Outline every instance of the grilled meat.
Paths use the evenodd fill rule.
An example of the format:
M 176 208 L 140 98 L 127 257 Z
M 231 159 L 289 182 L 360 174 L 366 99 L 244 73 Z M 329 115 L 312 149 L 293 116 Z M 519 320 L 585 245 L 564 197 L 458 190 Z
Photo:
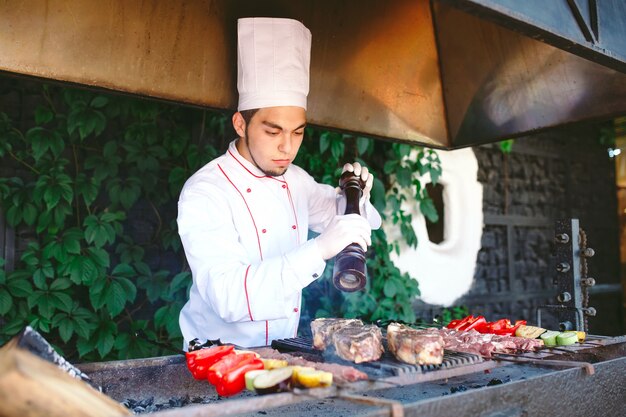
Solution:
M 348 326 L 338 329 L 332 336 L 333 345 L 338 356 L 345 360 L 351 361 L 355 363 L 369 362 L 377 360 L 380 358 L 384 350 L 382 343 L 382 334 L 380 328 L 374 325 L 363 325 L 361 326 Z
M 504 336 L 492 334 L 482 334 L 474 330 L 466 331 L 458 331 L 442 328 L 444 329 L 429 329 L 428 331 L 434 333 L 439 334 L 443 337 L 446 349 L 457 351 L 477 354 L 489 358 L 493 353 L 498 352 L 503 353 L 521 351 L 532 351 L 543 346 L 543 341 L 536 339 L 527 339 L 510 336 Z
M 418 365 L 438 365 L 442 363 L 444 352 L 444 340 L 442 336 L 438 334 L 426 331 L 417 330 L 402 324 L 392 323 L 387 328 L 387 339 L 389 349 L 398 360 L 409 364 Z
M 313 338 L 313 348 L 320 350 L 325 350 L 328 346 L 332 344 L 332 335 L 338 330 L 345 327 L 356 326 L 363 326 L 363 321 L 356 319 L 323 318 L 322 318 L 311 321 L 311 327 Z

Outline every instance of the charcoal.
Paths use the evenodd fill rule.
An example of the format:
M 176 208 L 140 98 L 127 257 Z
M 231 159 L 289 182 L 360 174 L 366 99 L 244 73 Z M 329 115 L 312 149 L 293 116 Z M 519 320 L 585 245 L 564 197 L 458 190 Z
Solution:
M 153 397 L 138 400 L 136 399 L 127 399 L 122 402 L 122 405 L 131 410 L 136 414 L 152 413 L 158 411 L 175 408 L 179 408 L 187 406 L 191 404 L 210 403 L 213 399 L 210 397 L 197 397 L 191 398 L 188 396 L 184 396 L 180 397 L 173 397 L 162 403 L 156 403 Z

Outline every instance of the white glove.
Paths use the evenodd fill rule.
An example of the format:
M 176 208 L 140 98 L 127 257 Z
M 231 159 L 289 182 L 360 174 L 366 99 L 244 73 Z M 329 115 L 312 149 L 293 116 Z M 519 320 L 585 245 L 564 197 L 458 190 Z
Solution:
M 370 193 L 373 185 L 374 177 L 369 171 L 367 167 L 362 167 L 359 162 L 354 162 L 353 164 L 347 163 L 343 166 L 342 174 L 347 171 L 352 172 L 358 177 L 358 175 L 365 184 L 362 195 L 360 199 L 359 204 L 360 208 L 363 208 L 365 204 L 370 198 Z
M 362 216 L 368 219 L 371 229 L 377 229 L 381 226 L 382 222 L 380 215 L 370 202 L 368 211 L 367 207 L 370 199 L 370 195 L 374 180 L 373 174 L 369 172 L 368 167 L 362 167 L 357 161 L 352 164 L 348 163 L 343 166 L 342 174 L 347 171 L 356 173 L 354 174 L 360 177 L 365 184 L 359 203 L 359 211 Z M 341 214 L 345 213 L 346 203 L 345 195 L 341 191 L 340 187 L 337 187 L 336 190 L 339 197 L 337 201 L 337 212 Z
M 347 246 L 352 243 L 357 243 L 366 251 L 368 246 L 371 245 L 371 229 L 367 220 L 359 215 L 355 214 L 350 214 L 346 215 L 338 215 L 333 218 L 323 232 L 315 239 L 323 259 L 326 260 L 331 259 Z

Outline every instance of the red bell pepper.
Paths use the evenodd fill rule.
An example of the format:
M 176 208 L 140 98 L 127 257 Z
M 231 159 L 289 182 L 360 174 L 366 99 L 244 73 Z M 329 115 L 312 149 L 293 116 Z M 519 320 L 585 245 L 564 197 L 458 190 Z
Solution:
M 482 333 L 490 333 L 498 335 L 509 336 L 513 336 L 518 328 L 522 325 L 526 324 L 525 320 L 517 320 L 513 326 L 509 319 L 501 319 L 494 322 L 488 322 L 483 326 L 476 329 L 478 331 Z
M 496 322 L 496 324 L 493 329 L 495 334 L 500 335 L 510 336 L 514 334 L 516 327 L 514 327 L 511 323 L 509 319 L 501 319 Z
M 223 345 L 200 349 L 195 351 L 185 353 L 186 357 L 187 366 L 194 378 L 199 380 L 206 379 L 208 368 L 225 356 L 232 353 L 234 349 L 234 345 Z
M 222 358 L 210 367 L 207 373 L 207 377 L 209 382 L 214 385 L 217 386 L 226 374 L 232 370 L 236 369 L 238 367 L 251 362 L 257 358 L 254 353 L 246 353 L 236 354 L 232 353 Z
M 525 320 L 516 321 L 514 325 L 512 325 L 509 319 L 502 319 L 492 322 L 487 322 L 483 316 L 476 316 L 470 315 L 464 318 L 451 321 L 446 327 L 449 329 L 460 331 L 464 331 L 475 330 L 481 333 L 489 333 L 501 335 L 513 336 L 519 327 L 519 326 L 527 324 Z
M 249 362 L 245 362 L 241 363 L 235 368 L 226 373 L 221 380 L 217 383 L 216 388 L 217 394 L 221 396 L 229 396 L 237 394 L 245 389 L 245 374 L 250 371 L 264 369 L 264 364 L 260 359 L 256 358 Z
M 454 328 L 460 323 L 462 319 L 456 319 L 449 322 L 446 327 L 449 329 L 453 329 Z
M 447 327 L 454 330 L 459 330 L 464 326 L 470 321 L 474 319 L 473 315 L 469 315 L 464 318 L 459 320 L 455 320 L 455 321 L 450 323 Z
M 483 317 L 485 316 L 478 316 L 473 319 L 464 325 L 460 330 L 464 331 L 468 331 L 474 329 L 480 328 L 482 326 L 487 323 L 485 318 Z
M 520 326 L 528 324 L 526 320 L 517 320 L 510 330 L 510 335 L 514 337 L 517 330 Z

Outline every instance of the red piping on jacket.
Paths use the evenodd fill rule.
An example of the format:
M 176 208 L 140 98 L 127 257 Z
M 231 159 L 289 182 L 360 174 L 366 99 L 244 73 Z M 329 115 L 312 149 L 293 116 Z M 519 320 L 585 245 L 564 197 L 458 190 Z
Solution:
M 228 154 L 233 157 L 233 159 L 240 164 L 242 168 L 246 170 L 248 173 L 256 178 L 260 179 L 265 178 L 274 180 L 282 183 L 286 183 L 286 181 L 284 180 L 279 179 L 273 176 L 267 175 L 257 175 L 255 174 L 246 167 L 229 149 Z
M 247 279 L 249 270 L 251 265 L 248 265 L 248 266 L 245 273 L 244 283 L 244 287 L 249 315 L 251 321 L 254 321 L 251 311 L 248 293 L 247 286 Z
M 261 260 L 263 260 L 262 250 L 261 248 L 260 239 L 257 227 L 254 218 L 246 200 L 242 193 L 230 179 L 219 164 L 217 166 L 230 183 L 236 190 L 239 194 L 243 200 L 251 217 L 255 230 L 257 238 L 258 246 L 260 254 Z
M 255 220 L 245 198 L 241 192 L 231 180 L 219 164 L 217 166 L 230 183 L 236 190 L 239 194 L 243 200 L 250 215 L 254 226 L 257 237 L 258 246 L 261 260 L 263 260 L 263 258 L 259 235 Z M 252 318 L 248 296 L 247 289 L 247 277 L 250 266 L 247 267 L 246 274 L 244 284 L 245 288 L 247 304 L 251 320 L 253 320 Z M 269 336 L 268 321 L 266 321 L 266 345 L 268 344 Z M 241 164 L 243 168 L 247 170 L 251 174 L 256 177 L 253 173 L 252 173 L 235 158 L 229 150 L 229 154 L 231 154 L 235 160 Z

